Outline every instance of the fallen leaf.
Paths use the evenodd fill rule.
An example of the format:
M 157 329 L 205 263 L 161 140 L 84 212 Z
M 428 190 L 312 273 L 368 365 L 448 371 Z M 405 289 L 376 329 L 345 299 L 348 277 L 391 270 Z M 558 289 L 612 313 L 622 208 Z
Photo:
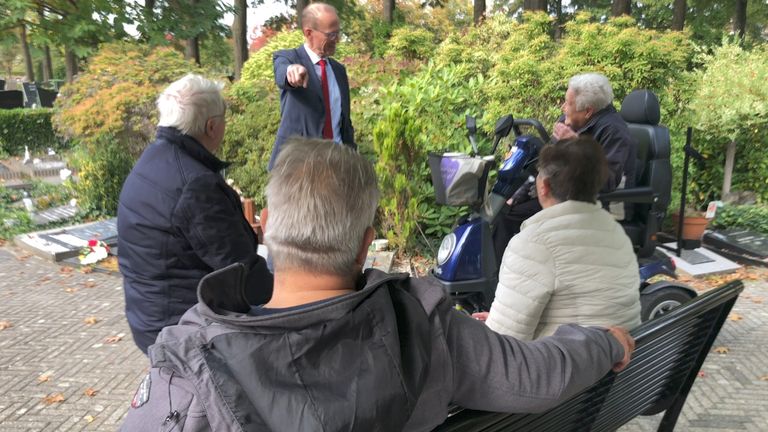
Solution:
M 73 271 L 72 267 L 70 267 L 62 266 L 61 268 L 60 266 L 59 272 L 62 273 L 67 274 L 72 272 Z
M 768 381 L 768 375 L 763 375 L 765 376 L 761 376 L 760 379 L 762 381 Z
M 93 273 L 94 269 L 90 266 L 85 266 L 80 268 L 80 272 L 84 274 L 88 274 Z
M 42 277 L 39 282 L 39 283 L 43 283 L 48 281 L 52 278 L 51 277 L 46 275 L 47 276 Z
M 82 284 L 87 288 L 92 288 L 96 286 L 96 282 L 92 280 L 88 280 Z
M 55 403 L 60 403 L 65 401 L 65 396 L 61 393 L 55 393 L 47 396 L 43 398 L 43 402 L 48 405 L 51 405 Z
M 90 423 L 94 421 L 95 419 L 95 417 L 91 415 L 88 415 L 84 417 L 84 420 L 88 423 Z
M 123 336 L 123 334 L 119 334 L 117 335 L 111 336 L 104 339 L 104 343 L 111 344 L 117 343 L 118 342 L 122 340 Z
M 64 291 L 71 294 L 71 293 L 75 293 L 77 290 L 77 288 L 69 287 L 70 288 L 65 288 Z
M 97 317 L 93 316 L 90 316 L 84 319 L 85 324 L 90 325 L 91 325 L 95 324 L 99 322 L 99 320 Z
M 758 304 L 762 304 L 763 302 L 763 298 L 754 298 L 753 297 L 752 302 Z
M 11 322 L 7 321 L 0 321 L 0 330 L 5 330 L 5 329 L 13 327 L 13 325 Z
M 744 318 L 740 315 L 735 313 L 731 313 L 730 315 L 729 313 L 728 319 L 732 321 L 739 321 L 743 319 Z
M 90 397 L 94 397 L 97 393 L 98 391 L 94 389 L 89 387 L 84 392 L 85 395 Z
M 47 374 L 40 375 L 37 379 L 37 380 L 39 383 L 43 383 L 49 381 L 51 376 L 52 375 L 45 373 Z
M 722 354 L 727 354 L 729 351 L 729 349 L 725 347 L 718 347 L 713 350 L 715 353 Z
M 24 261 L 31 257 L 31 254 L 25 254 L 18 256 L 17 260 Z

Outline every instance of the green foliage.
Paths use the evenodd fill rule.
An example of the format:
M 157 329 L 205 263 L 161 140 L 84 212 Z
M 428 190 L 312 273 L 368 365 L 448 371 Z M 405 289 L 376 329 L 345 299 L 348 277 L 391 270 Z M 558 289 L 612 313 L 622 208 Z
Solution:
M 25 144 L 32 153 L 43 150 L 49 147 L 56 149 L 62 148 L 62 141 L 55 135 L 51 123 L 52 109 L 43 108 L 37 109 L 21 109 L 0 110 L 0 154 L 11 155 L 23 155 Z
M 744 228 L 761 233 L 768 234 L 768 206 L 762 205 L 725 205 L 717 210 L 716 216 L 712 224 L 715 228 Z
M 155 101 L 162 90 L 169 84 L 190 72 L 206 74 L 171 48 L 163 47 L 153 48 L 143 45 L 127 43 L 105 44 L 93 58 L 84 72 L 80 73 L 73 84 L 63 87 L 56 104 L 60 109 L 54 116 L 54 127 L 64 138 L 73 139 L 87 145 L 108 135 L 119 141 L 132 156 L 137 157 L 154 136 L 157 119 Z
M 401 27 L 393 31 L 392 35 L 389 41 L 388 53 L 396 57 L 411 60 L 424 60 L 430 58 L 432 53 L 436 49 L 434 34 L 424 28 Z
M 221 158 L 233 163 L 227 171 L 227 177 L 233 179 L 246 196 L 253 198 L 257 208 L 265 205 L 263 193 L 267 180 L 267 166 L 280 121 L 279 102 L 279 94 L 273 82 L 269 81 L 246 82 L 242 80 L 232 86 L 228 94 L 229 106 L 224 142 L 219 152 Z
M 414 174 L 418 174 L 418 170 L 402 169 L 404 167 L 414 167 L 423 163 L 424 156 L 423 151 L 417 144 L 417 138 L 420 133 L 416 119 L 399 104 L 391 104 L 386 110 L 384 120 L 374 128 L 374 149 L 379 157 L 376 168 L 380 189 L 384 192 L 380 201 L 380 231 L 385 234 L 391 245 L 403 252 L 409 250 L 414 237 L 418 215 L 417 203 L 415 195 L 419 180 Z
M 78 180 L 74 187 L 77 196 L 80 209 L 87 217 L 116 216 L 119 195 L 123 184 L 135 161 L 131 155 L 126 152 L 122 144 L 112 136 L 100 136 L 97 141 L 89 145 L 80 145 L 71 160 L 77 168 L 78 174 Z
M 749 51 L 731 43 L 726 43 L 709 54 L 701 54 L 698 59 L 702 66 L 693 72 L 690 77 L 691 89 L 688 118 L 694 127 L 694 146 L 702 152 L 705 157 L 704 169 L 698 170 L 693 189 L 693 203 L 704 203 L 720 195 L 726 146 L 731 140 L 737 143 L 736 161 L 732 181 L 733 189 L 755 191 L 762 202 L 768 200 L 768 185 L 764 175 L 768 170 L 768 137 L 764 132 L 768 124 L 768 64 L 768 48 L 764 45 Z

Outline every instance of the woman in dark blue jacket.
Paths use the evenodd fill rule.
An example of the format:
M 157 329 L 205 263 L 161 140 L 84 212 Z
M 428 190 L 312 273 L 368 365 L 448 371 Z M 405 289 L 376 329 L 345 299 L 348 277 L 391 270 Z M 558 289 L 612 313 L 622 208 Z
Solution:
M 144 353 L 163 327 L 176 324 L 183 313 L 198 301 L 196 294 L 197 284 L 204 275 L 233 263 L 251 258 L 257 251 L 257 239 L 251 227 L 244 217 L 239 196 L 225 181 L 219 172 L 228 165 L 214 156 L 223 139 L 225 127 L 225 105 L 221 93 L 221 86 L 200 76 L 190 74 L 170 85 L 158 98 L 159 120 L 156 140 L 146 149 L 125 181 L 120 197 L 118 211 L 119 265 L 124 278 L 127 318 L 136 344 Z M 257 259 L 248 277 L 260 280 L 258 292 L 249 292 L 250 303 L 261 304 L 271 298 L 271 284 L 263 285 L 264 278 L 272 279 L 263 259 Z

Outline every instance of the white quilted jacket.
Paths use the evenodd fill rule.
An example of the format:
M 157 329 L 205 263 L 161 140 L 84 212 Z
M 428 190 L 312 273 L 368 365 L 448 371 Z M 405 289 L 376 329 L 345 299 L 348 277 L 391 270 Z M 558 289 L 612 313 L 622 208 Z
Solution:
M 639 273 L 638 266 L 631 243 L 623 229 L 612 216 L 598 205 L 579 201 L 566 201 L 543 210 L 524 222 L 520 233 L 512 238 L 504 252 L 495 299 L 486 323 L 493 331 L 525 340 L 534 339 L 552 334 L 560 324 L 575 323 L 587 326 L 621 325 L 630 329 L 640 324 Z

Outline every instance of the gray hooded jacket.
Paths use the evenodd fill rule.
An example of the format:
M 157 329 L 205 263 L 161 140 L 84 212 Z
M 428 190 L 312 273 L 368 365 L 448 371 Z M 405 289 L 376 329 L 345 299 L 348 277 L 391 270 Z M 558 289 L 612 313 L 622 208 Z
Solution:
M 206 431 L 426 431 L 444 422 L 451 404 L 476 409 L 505 412 L 539 412 L 553 407 L 600 378 L 623 357 L 623 348 L 605 329 L 562 326 L 553 336 L 526 343 L 494 333 L 482 323 L 454 310 L 437 282 L 369 270 L 363 275 L 359 291 L 292 311 L 263 316 L 250 316 L 245 294 L 246 264 L 235 264 L 203 278 L 198 289 L 199 303 L 184 315 L 178 325 L 165 328 L 149 351 L 152 367 L 135 396 L 122 430 L 131 431 L 163 430 Z

